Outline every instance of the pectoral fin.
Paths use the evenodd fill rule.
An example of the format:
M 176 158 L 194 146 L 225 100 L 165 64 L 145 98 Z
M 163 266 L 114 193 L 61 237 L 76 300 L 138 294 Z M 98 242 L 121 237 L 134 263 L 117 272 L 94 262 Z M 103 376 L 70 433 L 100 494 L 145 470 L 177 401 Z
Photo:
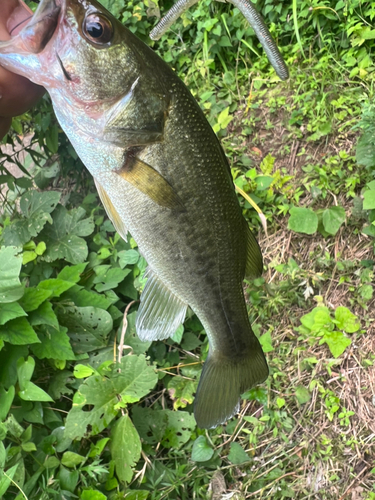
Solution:
M 174 334 L 179 326 L 184 321 L 188 304 L 183 303 L 177 296 L 172 293 L 169 289 L 157 276 L 151 272 L 141 296 L 141 301 L 136 320 L 136 330 L 139 337 L 142 341 L 149 341 L 160 340 L 168 338 Z
M 106 211 L 116 230 L 125 241 L 127 241 L 127 230 L 120 216 L 116 210 L 109 197 L 107 193 L 98 181 L 94 178 L 95 183 L 99 196 Z
M 138 158 L 132 157 L 127 160 L 123 168 L 117 172 L 120 176 L 159 205 L 171 209 L 184 209 L 183 204 L 179 197 L 170 184 L 152 167 Z
M 156 92 L 149 91 L 146 93 L 141 90 L 140 77 L 137 77 L 126 94 L 115 104 L 110 108 L 104 116 L 104 120 L 103 139 L 124 148 L 153 144 L 163 140 L 164 126 L 169 103 L 168 98 L 162 97 Z
M 261 276 L 263 269 L 263 260 L 260 248 L 258 243 L 255 237 L 246 222 L 246 260 L 245 277 L 257 278 Z

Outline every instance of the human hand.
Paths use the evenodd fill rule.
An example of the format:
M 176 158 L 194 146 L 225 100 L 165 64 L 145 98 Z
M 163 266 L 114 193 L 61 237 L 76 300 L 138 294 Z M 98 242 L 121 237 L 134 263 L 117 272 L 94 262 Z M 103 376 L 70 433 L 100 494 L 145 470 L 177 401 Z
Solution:
M 11 124 L 12 117 L 22 114 L 26 111 L 43 95 L 44 91 L 43 87 L 36 85 L 25 78 L 10 72 L 0 66 L 0 140 L 5 136 Z M 32 14 L 31 10 L 26 6 L 22 0 L 1 0 L 0 25 L 0 40 L 3 41 L 9 39 L 20 31 Z

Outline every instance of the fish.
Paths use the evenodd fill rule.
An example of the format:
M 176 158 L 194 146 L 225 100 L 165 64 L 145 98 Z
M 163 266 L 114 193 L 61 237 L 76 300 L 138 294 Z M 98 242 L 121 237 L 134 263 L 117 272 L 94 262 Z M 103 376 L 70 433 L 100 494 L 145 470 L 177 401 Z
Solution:
M 198 316 L 208 336 L 209 348 L 197 388 L 194 405 L 195 420 L 200 428 L 212 428 L 225 422 L 239 410 L 241 394 L 267 378 L 268 368 L 260 343 L 251 328 L 243 288 L 244 276 L 261 276 L 263 265 L 261 250 L 243 215 L 235 192 L 229 164 L 219 141 L 191 93 L 170 67 L 149 47 L 141 41 L 95 0 L 42 0 L 32 18 L 15 37 L 0 43 L 0 65 L 42 86 L 49 92 L 57 119 L 77 153 L 93 177 L 101 200 L 118 233 L 125 239 L 129 231 L 148 263 L 148 279 L 141 296 L 136 322 L 138 337 L 145 341 L 163 340 L 172 336 L 183 321 L 188 307 Z

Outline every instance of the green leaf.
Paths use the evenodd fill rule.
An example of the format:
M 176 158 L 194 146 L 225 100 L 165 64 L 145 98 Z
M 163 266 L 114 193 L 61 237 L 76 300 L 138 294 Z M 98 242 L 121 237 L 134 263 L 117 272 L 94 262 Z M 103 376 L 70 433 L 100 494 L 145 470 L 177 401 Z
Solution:
M 112 302 L 103 295 L 97 293 L 93 291 L 89 291 L 78 285 L 75 285 L 71 288 L 61 296 L 61 300 L 66 301 L 73 302 L 76 306 L 81 307 L 91 306 L 97 308 L 107 310 Z
M 40 282 L 38 286 L 39 290 L 47 290 L 51 292 L 50 298 L 57 297 L 58 297 L 64 292 L 73 286 L 74 286 L 74 283 L 67 281 L 63 281 L 65 280 L 50 278 L 52 279 L 45 280 Z
M 60 198 L 61 193 L 50 191 L 41 192 L 33 191 L 28 191 L 20 197 L 20 207 L 25 217 L 16 221 L 5 229 L 4 234 L 4 240 L 6 244 L 11 244 L 22 245 L 38 235 L 47 222 L 52 223 L 52 219 L 50 214 L 55 208 Z
M 185 332 L 182 338 L 181 347 L 184 349 L 188 351 L 192 351 L 202 344 L 202 342 L 194 333 L 187 331 L 189 332 Z
M 80 495 L 80 500 L 107 500 L 108 497 L 104 495 L 104 494 L 97 490 L 90 489 L 86 489 L 85 491 L 84 489 Z
M 324 230 L 331 235 L 335 235 L 338 231 L 341 226 L 346 220 L 346 216 L 344 208 L 339 206 L 334 206 L 324 210 L 322 218 L 323 222 Z
M 20 207 L 27 221 L 29 233 L 31 237 L 36 237 L 39 233 L 47 221 L 52 222 L 51 216 L 49 215 L 56 207 L 61 197 L 61 193 L 52 191 L 39 192 L 37 191 L 28 191 L 22 195 L 20 201 Z
M 279 409 L 283 407 L 283 405 L 284 407 L 286 402 L 284 398 L 277 398 L 276 401 L 276 403 Z
M 232 464 L 236 465 L 240 465 L 250 460 L 248 455 L 243 449 L 240 444 L 236 442 L 232 442 L 230 448 L 230 453 L 229 451 L 228 459 Z
M 78 364 L 74 367 L 74 371 L 73 373 L 75 378 L 79 379 L 86 378 L 92 375 L 93 375 L 94 371 L 90 366 L 79 364 Z
M 6 471 L 0 471 L 0 497 L 1 499 L 8 489 L 20 463 L 21 462 L 18 462 L 12 467 L 5 472 Z
M 58 467 L 60 464 L 60 462 L 58 458 L 53 456 L 50 456 L 44 461 L 43 466 L 46 469 L 52 469 Z
M 322 328 L 326 327 L 332 324 L 332 319 L 330 315 L 330 312 L 328 308 L 324 306 L 319 306 L 314 308 L 311 312 L 303 316 L 302 316 L 300 320 L 303 326 L 314 332 L 318 332 L 322 330 Z
M 111 12 L 114 16 L 119 17 L 121 10 L 123 7 L 122 0 L 104 0 L 101 2 L 104 7 Z M 141 500 L 143 499 L 138 499 Z
M 201 435 L 194 442 L 192 452 L 192 460 L 198 462 L 204 462 L 209 460 L 212 458 L 214 451 L 212 447 L 207 440 L 206 436 Z
M 142 397 L 149 393 L 156 383 L 158 378 L 154 368 L 148 365 L 144 355 L 134 356 L 136 355 L 128 355 L 123 357 L 119 366 L 121 372 L 117 373 L 117 367 L 113 369 L 112 379 L 116 384 L 117 390 L 121 395 L 122 401 L 131 403 L 137 401 Z
M 140 406 L 133 406 L 132 411 L 132 418 L 139 434 L 143 441 L 151 445 L 155 445 L 162 441 L 164 435 L 168 425 L 168 413 L 164 410 L 154 410 L 150 408 L 144 408 Z
M 52 378 L 49 385 L 48 390 L 49 393 L 54 400 L 60 399 L 64 395 L 71 395 L 74 391 L 66 385 L 69 384 L 73 384 L 74 380 L 70 371 L 65 370 L 55 373 Z
M 58 325 L 58 329 L 48 325 L 46 325 L 38 330 L 38 337 L 41 344 L 35 344 L 31 346 L 31 349 L 36 356 L 40 359 L 44 359 L 73 360 L 75 359 L 75 355 L 70 344 L 70 339 L 67 333 L 67 329 L 62 326 Z
M 219 124 L 221 129 L 225 129 L 232 120 L 233 118 L 233 116 L 229 115 L 229 112 L 230 108 L 228 107 L 219 113 L 218 120 L 218 124 Z
M 78 264 L 85 261 L 88 254 L 88 250 L 86 242 L 80 237 L 90 235 L 93 231 L 95 226 L 92 218 L 82 219 L 86 213 L 84 209 L 80 208 L 72 210 L 69 214 L 65 207 L 58 205 L 53 214 L 53 224 L 45 227 L 39 237 L 48 245 L 43 257 L 47 262 L 51 262 L 57 259 L 64 259 L 73 264 Z
M 296 391 L 295 393 L 297 400 L 299 404 L 304 404 L 308 402 L 311 398 L 311 395 L 308 389 L 301 385 L 300 385 L 296 387 Z
M 24 295 L 22 297 L 19 302 L 20 304 L 27 313 L 36 309 L 48 298 L 52 295 L 52 290 L 49 290 L 37 287 L 30 287 L 25 289 Z
M 57 477 L 61 490 L 65 490 L 74 493 L 78 482 L 79 476 L 79 470 L 70 470 L 61 465 Z
M 20 284 L 19 276 L 22 264 L 22 254 L 20 254 L 20 249 L 16 247 L 4 247 L 0 249 L 0 303 L 7 303 L 14 302 L 21 298 L 24 292 L 24 287 Z
M 117 367 L 113 369 L 110 378 L 94 375 L 86 379 L 84 383 L 80 386 L 73 399 L 73 407 L 69 413 L 66 422 L 66 435 L 73 439 L 80 439 L 87 433 L 94 435 L 102 431 L 117 414 L 119 401 L 126 403 L 138 401 L 142 397 L 150 392 L 157 380 L 157 376 L 153 368 L 147 365 L 145 356 L 127 356 L 122 359 L 121 372 L 117 372 Z M 85 410 L 88 404 L 92 406 L 89 411 Z
M 360 323 L 358 320 L 357 316 L 350 312 L 350 310 L 342 306 L 338 306 L 335 312 L 335 317 L 338 323 L 337 324 L 338 328 L 348 333 L 353 333 L 358 331 L 360 327 Z
M 57 123 L 53 123 L 45 132 L 45 141 L 48 148 L 53 154 L 57 153 L 58 149 L 58 127 Z
M 249 390 L 245 392 L 242 396 L 243 399 L 253 400 L 257 401 L 263 405 L 267 405 L 268 399 L 268 393 L 266 388 L 262 387 L 256 387 L 254 388 Z
M 162 445 L 167 448 L 174 448 L 178 449 L 186 443 L 190 439 L 193 432 L 196 428 L 196 424 L 194 416 L 184 411 L 160 410 L 165 412 L 168 418 L 168 423 L 162 441 Z
M 0 470 L 4 469 L 6 461 L 6 451 L 4 445 L 2 441 L 0 441 Z
M 5 423 L 6 429 L 7 427 L 7 432 L 17 439 L 21 438 L 22 434 L 24 433 L 24 429 L 17 421 L 12 413 L 8 416 L 8 417 Z
M 45 242 L 41 241 L 42 242 L 39 242 L 35 249 L 35 253 L 40 256 L 44 253 L 46 249 L 46 245 Z
M 177 343 L 180 344 L 183 336 L 184 330 L 184 326 L 185 325 L 181 324 L 176 331 L 171 337 L 172 340 Z
M 58 310 L 58 317 L 60 324 L 67 327 L 69 336 L 71 340 L 72 346 L 75 353 L 85 353 L 90 352 L 106 345 L 108 335 L 113 327 L 113 321 L 111 315 L 105 310 L 93 307 L 64 307 L 66 308 Z
M 52 304 L 49 302 L 44 302 L 34 311 L 30 312 L 29 317 L 29 321 L 32 326 L 41 325 L 47 325 L 52 327 L 58 330 L 59 326 L 57 318 L 53 310 Z
M 71 282 L 75 284 L 79 282 L 81 278 L 81 275 L 84 271 L 87 265 L 87 263 L 81 263 L 74 266 L 65 266 L 60 272 L 57 277 L 59 279 L 69 282 Z
M 27 219 L 23 218 L 18 220 L 13 221 L 9 226 L 5 227 L 2 236 L 3 241 L 6 246 L 14 246 L 21 247 L 30 240 L 31 236 L 28 230 L 28 224 Z
M 322 339 L 321 338 L 320 344 L 326 342 L 332 354 L 335 358 L 339 357 L 351 343 L 351 340 L 345 336 L 342 332 L 336 331 L 331 332 L 326 332 Z
M 367 302 L 372 299 L 373 295 L 373 286 L 369 284 L 363 284 L 365 285 L 361 285 L 358 290 L 361 298 L 365 301 Z M 373 225 L 374 229 L 375 231 L 375 227 Z
M 131 250 L 125 250 L 118 252 L 118 260 L 119 264 L 122 269 L 127 266 L 136 264 L 138 261 L 140 256 L 139 252 L 133 249 L 129 249 Z
M 318 218 L 317 214 L 313 212 L 313 210 L 306 208 L 298 207 L 294 207 L 290 209 L 290 217 L 288 223 L 288 228 L 295 232 L 307 234 L 313 234 L 317 231 L 318 225 Z
M 14 386 L 10 386 L 7 392 L 5 388 L 1 386 L 0 387 L 0 422 L 5 420 L 11 407 L 15 394 L 15 390 Z M 1 464 L 0 467 L 1 469 Z
M 70 451 L 66 451 L 63 455 L 61 461 L 62 465 L 63 465 L 70 468 L 74 467 L 86 461 L 86 457 Z
M 273 177 L 267 176 L 262 176 L 260 175 L 256 177 L 255 180 L 257 186 L 257 190 L 259 191 L 263 191 L 269 188 L 273 181 Z
M 0 326 L 3 325 L 9 321 L 16 318 L 24 316 L 27 316 L 27 314 L 22 308 L 19 304 L 18 302 L 14 302 L 10 303 L 0 303 Z
M 37 255 L 35 251 L 24 251 L 22 255 L 22 264 L 25 265 L 31 262 L 37 258 Z
M 6 325 L 0 326 L 0 340 L 8 342 L 14 345 L 23 345 L 36 343 L 40 342 L 34 330 L 26 319 L 27 318 L 17 318 L 6 323 Z
M 370 210 L 375 209 L 375 190 L 367 190 L 368 191 L 365 191 L 363 197 L 364 195 L 363 208 L 365 210 Z
M 17 362 L 17 371 L 18 383 L 22 391 L 26 387 L 26 383 L 30 381 L 32 377 L 35 367 L 35 360 L 30 356 L 25 360 L 22 356 Z
M 168 389 L 169 395 L 173 402 L 173 407 L 176 411 L 179 408 L 185 408 L 189 404 L 191 404 L 194 400 L 194 394 L 197 388 L 197 382 L 189 380 L 184 377 L 176 376 L 172 377 L 168 384 Z
M 43 390 L 32 382 L 26 382 L 24 389 L 18 392 L 18 396 L 25 401 L 32 401 L 53 402 L 52 398 Z
M 103 438 L 99 440 L 94 444 L 92 442 L 89 456 L 90 458 L 94 458 L 100 455 L 103 451 L 106 445 L 109 440 L 109 438 Z
M 358 163 L 367 167 L 372 168 L 375 164 L 375 146 L 373 138 L 373 130 L 365 131 L 360 137 L 357 144 L 356 151 L 356 159 Z
M 133 476 L 133 471 L 132 469 L 140 459 L 142 447 L 138 433 L 128 415 L 124 415 L 116 422 L 112 429 L 110 446 L 112 457 L 115 462 L 117 475 L 120 480 L 124 482 L 130 482 Z
M 272 345 L 272 341 L 271 332 L 269 329 L 266 333 L 259 337 L 259 340 L 262 347 L 263 352 L 266 353 L 273 351 L 274 349 Z
M 150 493 L 150 491 L 144 490 L 129 490 L 127 491 L 125 499 L 128 500 L 147 500 L 148 497 Z
M 31 442 L 25 442 L 27 443 L 23 443 L 21 446 L 24 451 L 29 453 L 37 450 L 35 443 Z
M 123 281 L 123 279 L 132 271 L 129 269 L 114 268 L 107 265 L 103 265 L 95 267 L 95 271 L 97 275 L 93 281 L 96 284 L 95 289 L 99 292 L 101 292 L 112 289 L 117 287 L 119 283 Z

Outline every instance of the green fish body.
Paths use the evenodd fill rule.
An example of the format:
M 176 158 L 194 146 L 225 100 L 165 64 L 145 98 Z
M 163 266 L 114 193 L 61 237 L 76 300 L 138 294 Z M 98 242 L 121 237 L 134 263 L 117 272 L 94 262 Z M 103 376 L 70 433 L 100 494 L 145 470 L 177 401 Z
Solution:
M 101 199 L 118 232 L 125 238 L 129 230 L 149 265 L 148 280 L 142 295 L 136 323 L 137 333 L 142 340 L 160 340 L 172 336 L 183 320 L 188 306 L 198 315 L 209 337 L 209 355 L 204 365 L 195 400 L 195 417 L 199 427 L 210 428 L 224 422 L 237 411 L 241 393 L 267 378 L 268 369 L 261 347 L 250 326 L 242 285 L 245 275 L 260 276 L 263 264 L 259 248 L 243 217 L 234 189 L 229 166 L 219 142 L 195 100 L 180 79 L 158 56 L 94 0 L 42 0 L 34 17 L 19 35 L 8 42 L 0 43 L 0 64 L 47 88 L 50 94 L 58 120 L 82 160 L 93 176 Z

